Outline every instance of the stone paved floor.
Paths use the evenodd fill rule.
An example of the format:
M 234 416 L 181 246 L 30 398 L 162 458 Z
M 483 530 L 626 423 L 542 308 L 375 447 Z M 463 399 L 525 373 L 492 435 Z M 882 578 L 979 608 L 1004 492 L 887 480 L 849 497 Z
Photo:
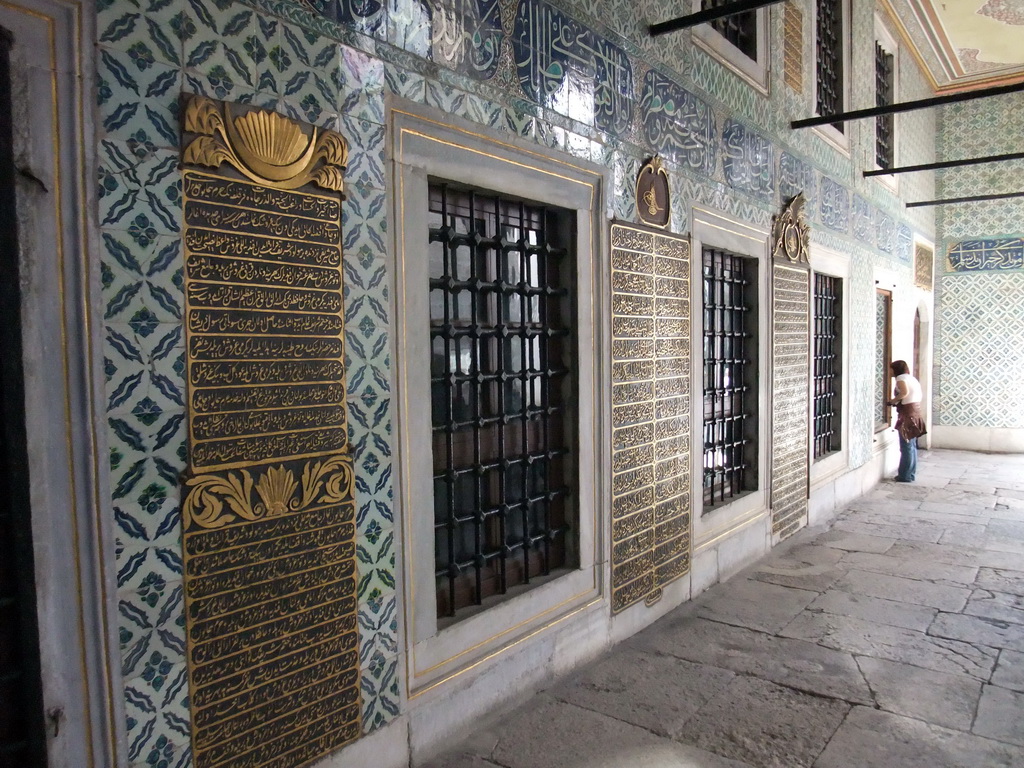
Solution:
M 955 451 L 934 451 L 922 454 L 917 484 L 883 483 L 839 514 L 830 527 L 803 531 L 754 566 L 681 607 L 569 679 L 558 682 L 430 766 L 434 768 L 798 768 L 983 768 L 1024 765 L 1024 456 L 1002 457 Z

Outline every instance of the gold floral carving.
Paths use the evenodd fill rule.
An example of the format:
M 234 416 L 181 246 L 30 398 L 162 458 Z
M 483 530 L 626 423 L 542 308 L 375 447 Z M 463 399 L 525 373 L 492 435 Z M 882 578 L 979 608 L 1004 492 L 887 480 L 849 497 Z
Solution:
M 301 478 L 296 478 L 294 471 L 282 465 L 266 468 L 256 479 L 249 470 L 198 475 L 185 479 L 186 495 L 181 507 L 186 531 L 194 527 L 214 529 L 239 521 L 254 521 L 303 511 L 313 506 L 339 504 L 354 499 L 354 475 L 351 458 L 345 453 L 323 459 L 304 462 Z
M 772 234 L 773 240 L 772 258 L 776 259 L 782 256 L 790 263 L 797 264 L 809 265 L 809 230 L 804 209 L 806 202 L 804 194 L 800 191 L 785 207 L 782 213 L 774 217 Z
M 343 175 L 348 159 L 348 148 L 344 138 L 335 132 L 311 127 L 308 132 L 297 123 L 274 112 L 256 109 L 235 116 L 231 106 L 200 96 L 191 96 L 185 107 L 184 127 L 186 132 L 197 135 L 184 147 L 183 163 L 218 168 L 226 162 L 250 179 L 260 184 L 281 189 L 296 189 L 311 182 L 330 191 L 343 192 Z

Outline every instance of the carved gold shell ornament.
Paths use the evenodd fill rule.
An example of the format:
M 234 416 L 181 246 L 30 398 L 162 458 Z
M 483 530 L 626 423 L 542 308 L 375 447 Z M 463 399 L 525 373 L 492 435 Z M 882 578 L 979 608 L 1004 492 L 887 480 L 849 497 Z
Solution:
M 774 217 L 772 259 L 783 259 L 792 264 L 809 265 L 809 226 L 806 221 L 805 209 L 806 199 L 801 191 L 787 203 L 782 213 Z
M 216 168 L 226 162 L 257 184 L 284 189 L 296 189 L 310 182 L 330 191 L 343 192 L 343 175 L 348 159 L 348 148 L 344 139 L 337 133 L 310 126 L 305 128 L 297 122 L 271 111 L 253 109 L 234 116 L 229 106 L 201 96 L 191 95 L 185 106 L 184 129 L 187 134 L 197 134 L 185 147 L 182 158 L 184 163 Z

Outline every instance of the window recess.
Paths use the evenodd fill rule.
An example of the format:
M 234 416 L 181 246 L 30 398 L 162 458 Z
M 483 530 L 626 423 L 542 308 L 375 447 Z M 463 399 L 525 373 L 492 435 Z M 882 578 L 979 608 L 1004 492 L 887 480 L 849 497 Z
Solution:
M 575 452 L 572 442 L 577 385 L 573 365 L 576 341 L 572 332 L 575 262 L 568 244 L 575 240 L 569 211 L 440 182 L 429 183 L 429 260 L 432 440 L 437 618 L 450 618 L 562 570 L 578 566 L 575 515 Z
M 813 381 L 812 385 L 813 451 L 814 461 L 842 449 L 841 429 L 842 345 L 841 333 L 842 279 L 817 272 L 814 276 L 813 315 Z
M 757 488 L 758 439 L 757 388 L 757 263 L 755 259 L 740 256 L 721 250 L 705 247 L 702 255 L 703 301 L 703 509 L 705 514 L 716 507 Z

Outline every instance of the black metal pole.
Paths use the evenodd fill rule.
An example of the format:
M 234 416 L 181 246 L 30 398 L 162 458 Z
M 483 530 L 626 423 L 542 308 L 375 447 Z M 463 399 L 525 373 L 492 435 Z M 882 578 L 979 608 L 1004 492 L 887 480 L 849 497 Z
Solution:
M 738 0 L 716 7 L 707 9 L 688 15 L 650 25 L 648 29 L 650 36 L 654 37 L 698 25 L 709 21 L 779 3 L 784 0 Z
M 986 163 L 1020 159 L 1024 159 L 1024 152 L 1015 152 L 974 158 L 970 158 L 914 165 L 872 170 L 862 172 L 865 177 L 906 173 L 957 167 L 962 167 Z
M 993 194 L 952 198 L 940 199 L 907 203 L 905 207 L 909 208 L 950 204 L 992 200 L 1024 197 L 1024 192 L 1015 192 L 1011 193 Z
M 918 100 L 843 112 L 831 115 L 820 116 L 793 121 L 790 128 L 796 129 L 898 113 L 987 97 L 1024 91 L 1024 80 L 1016 83 L 984 89 L 962 92 Z

